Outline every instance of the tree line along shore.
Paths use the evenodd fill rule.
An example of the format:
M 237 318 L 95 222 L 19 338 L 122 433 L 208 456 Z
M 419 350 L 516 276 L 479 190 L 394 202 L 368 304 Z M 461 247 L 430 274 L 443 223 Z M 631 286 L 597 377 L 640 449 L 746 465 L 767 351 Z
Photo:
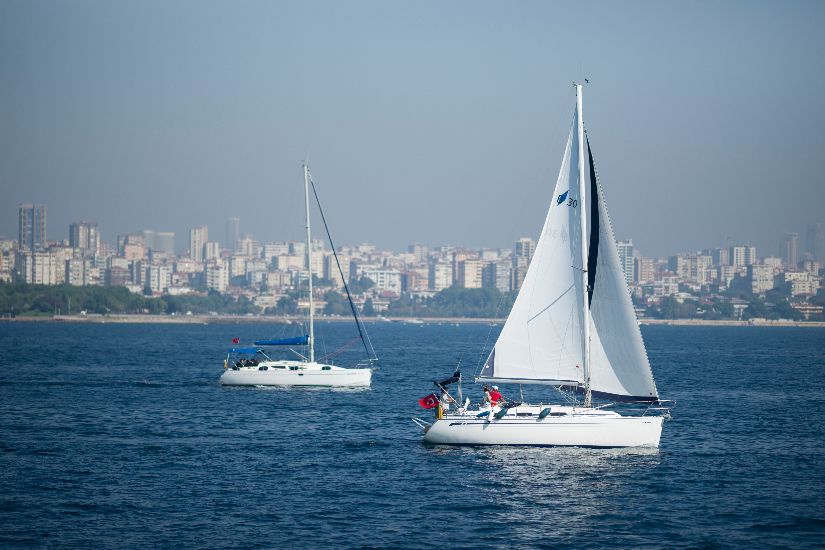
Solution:
M 261 309 L 243 295 L 236 296 L 214 292 L 200 294 L 151 296 L 133 293 L 123 287 L 103 287 L 63 285 L 56 286 L 17 284 L 0 284 L 0 319 L 97 320 L 136 322 L 196 322 L 231 321 L 286 322 L 305 318 L 306 311 L 299 309 L 299 295 L 287 294 L 280 299 L 276 307 Z M 406 320 L 503 322 L 512 306 L 515 295 L 488 288 L 470 289 L 451 287 L 426 298 L 404 295 L 390 303 L 386 310 L 378 312 L 368 300 L 358 308 L 365 320 Z M 711 325 L 770 325 L 781 326 L 801 324 L 807 321 L 813 326 L 825 322 L 825 318 L 804 318 L 801 313 L 780 298 L 770 301 L 757 297 L 746 300 L 739 298 L 737 308 L 732 301 L 715 300 L 705 303 L 666 299 L 656 306 L 637 310 L 641 323 Z M 316 312 L 317 316 L 331 320 L 350 314 L 350 304 L 336 292 L 328 292 Z

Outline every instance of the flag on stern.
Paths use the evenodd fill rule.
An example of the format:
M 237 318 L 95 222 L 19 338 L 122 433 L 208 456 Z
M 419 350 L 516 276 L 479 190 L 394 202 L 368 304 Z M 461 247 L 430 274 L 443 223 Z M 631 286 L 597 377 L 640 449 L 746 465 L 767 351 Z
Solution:
M 232 339 L 232 343 L 234 344 L 238 344 L 240 342 L 240 338 L 236 337 Z
M 425 409 L 429 409 L 437 407 L 439 403 L 438 397 L 433 393 L 432 393 L 418 400 L 418 402 L 421 407 Z

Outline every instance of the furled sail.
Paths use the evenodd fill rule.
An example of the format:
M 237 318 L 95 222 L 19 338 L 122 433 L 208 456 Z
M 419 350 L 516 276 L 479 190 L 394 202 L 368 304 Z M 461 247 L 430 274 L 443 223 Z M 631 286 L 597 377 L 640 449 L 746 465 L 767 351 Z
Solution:
M 596 175 L 594 162 L 588 141 L 587 148 L 589 163 L 591 198 L 591 231 L 588 278 L 591 286 L 590 312 L 592 325 L 590 363 L 591 388 L 594 394 L 614 399 L 640 401 L 654 401 L 657 397 L 657 391 L 628 289 L 624 272 L 619 259 L 613 231 L 601 186 Z
M 262 346 L 301 345 L 307 345 L 309 341 L 309 335 L 304 335 L 302 336 L 279 339 L 260 340 L 254 342 L 255 345 Z
M 583 338 L 582 333 L 584 293 L 582 271 L 584 265 L 581 249 L 581 218 L 578 209 L 584 207 L 578 184 L 578 160 L 577 113 L 566 146 L 562 164 L 548 213 L 532 259 L 518 295 L 501 333 L 478 378 L 480 380 L 577 386 L 583 382 Z

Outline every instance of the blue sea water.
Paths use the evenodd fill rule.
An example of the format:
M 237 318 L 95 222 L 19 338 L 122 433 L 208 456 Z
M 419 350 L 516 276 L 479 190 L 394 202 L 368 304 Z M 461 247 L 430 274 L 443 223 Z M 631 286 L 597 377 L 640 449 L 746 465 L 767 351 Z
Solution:
M 487 326 L 373 324 L 368 327 L 382 361 L 370 391 L 226 388 L 217 385 L 229 340 L 277 336 L 277 329 L 266 325 L 169 325 L 10 323 L 0 325 L 0 547 L 65 548 L 273 548 L 358 547 L 747 548 L 823 546 L 825 526 L 825 329 L 807 328 L 711 327 L 642 327 L 661 396 L 679 402 L 664 427 L 660 450 L 604 450 L 565 448 L 452 448 L 424 446 L 410 416 L 428 414 L 416 408 L 416 400 L 430 391 L 432 379 L 450 374 L 460 358 L 466 374 L 476 373 L 480 348 L 491 335 Z M 320 324 L 321 353 L 344 339 L 344 324 Z

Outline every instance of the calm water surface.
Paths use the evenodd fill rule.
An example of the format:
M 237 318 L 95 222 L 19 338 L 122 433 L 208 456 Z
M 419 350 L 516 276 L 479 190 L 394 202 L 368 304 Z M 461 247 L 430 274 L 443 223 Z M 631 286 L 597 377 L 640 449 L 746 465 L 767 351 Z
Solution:
M 383 361 L 369 391 L 235 389 L 219 387 L 223 355 L 232 337 L 251 339 L 279 335 L 280 329 L 265 325 L 106 325 L 13 323 L 0 325 L 0 543 L 4 547 L 66 548 L 115 547 L 269 548 L 276 547 L 550 547 L 729 548 L 822 546 L 825 537 L 825 329 L 720 327 L 643 327 L 661 396 L 679 401 L 657 451 L 505 448 L 444 448 L 424 446 L 410 416 L 427 414 L 415 408 L 417 399 L 429 392 L 432 379 L 450 373 L 460 358 L 467 374 L 474 374 L 489 326 L 370 324 L 371 337 Z M 322 323 L 321 355 L 347 339 L 349 326 Z M 338 356 L 344 365 L 355 351 Z

